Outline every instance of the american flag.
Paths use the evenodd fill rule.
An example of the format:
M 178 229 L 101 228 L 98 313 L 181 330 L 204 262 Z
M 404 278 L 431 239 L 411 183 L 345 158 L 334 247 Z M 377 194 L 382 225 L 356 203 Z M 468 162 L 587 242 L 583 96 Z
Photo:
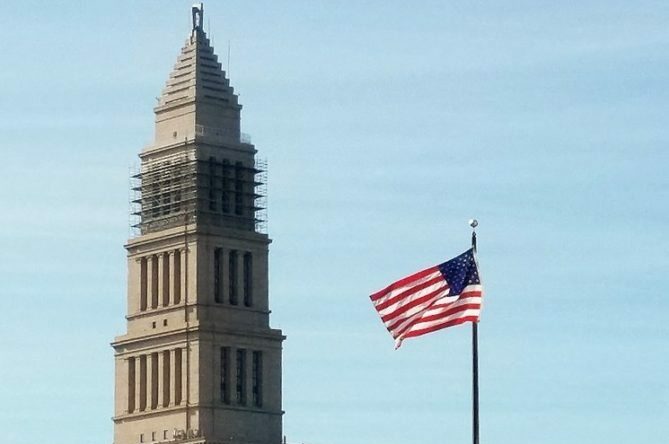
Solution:
M 395 340 L 397 349 L 404 339 L 415 337 L 466 322 L 478 322 L 480 313 L 483 293 L 473 249 L 471 249 L 448 261 L 421 271 L 402 279 L 371 295 L 371 299 L 384 324 Z

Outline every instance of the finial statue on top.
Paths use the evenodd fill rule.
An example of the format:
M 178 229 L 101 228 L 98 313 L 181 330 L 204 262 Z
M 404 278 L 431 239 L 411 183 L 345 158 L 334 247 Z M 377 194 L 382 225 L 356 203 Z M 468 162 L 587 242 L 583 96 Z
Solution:
M 204 7 L 202 3 L 192 5 L 192 27 L 193 31 L 203 31 L 203 21 Z

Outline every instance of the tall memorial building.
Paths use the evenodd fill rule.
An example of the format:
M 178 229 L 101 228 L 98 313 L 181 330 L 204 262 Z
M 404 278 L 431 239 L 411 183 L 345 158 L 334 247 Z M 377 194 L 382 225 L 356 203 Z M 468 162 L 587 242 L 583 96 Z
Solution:
M 264 167 L 255 158 L 256 150 L 240 129 L 241 106 L 203 29 L 203 5 L 192 7 L 193 27 L 155 108 L 155 141 L 140 152 L 141 165 L 134 178 L 136 233 L 126 244 L 128 264 L 127 333 L 114 339 L 115 373 L 114 444 L 181 442 L 203 444 L 280 444 L 282 439 L 281 369 L 282 332 L 269 326 L 268 285 L 268 236 L 263 231 L 262 211 Z

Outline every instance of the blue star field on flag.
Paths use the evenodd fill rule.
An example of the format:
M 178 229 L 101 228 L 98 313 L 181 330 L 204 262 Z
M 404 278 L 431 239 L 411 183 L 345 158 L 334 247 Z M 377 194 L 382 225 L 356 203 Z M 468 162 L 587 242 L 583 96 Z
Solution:
M 473 249 L 469 249 L 464 253 L 448 261 L 438 265 L 438 267 L 448 284 L 450 288 L 449 296 L 459 295 L 465 286 L 480 283 L 477 267 L 474 256 Z

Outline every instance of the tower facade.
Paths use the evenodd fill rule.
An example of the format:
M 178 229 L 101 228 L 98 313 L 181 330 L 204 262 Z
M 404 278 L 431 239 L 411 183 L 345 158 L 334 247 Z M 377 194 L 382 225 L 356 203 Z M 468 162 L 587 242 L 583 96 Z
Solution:
M 260 206 L 263 168 L 255 158 L 256 149 L 240 131 L 240 105 L 202 27 L 203 7 L 193 7 L 193 26 L 155 109 L 155 141 L 140 152 L 141 166 L 134 178 L 137 235 L 129 240 L 126 246 L 128 264 L 127 333 L 114 339 L 115 373 L 114 444 L 130 444 L 156 442 L 280 444 L 282 436 L 281 367 L 282 332 L 269 326 L 268 280 L 268 236 L 261 231 Z

